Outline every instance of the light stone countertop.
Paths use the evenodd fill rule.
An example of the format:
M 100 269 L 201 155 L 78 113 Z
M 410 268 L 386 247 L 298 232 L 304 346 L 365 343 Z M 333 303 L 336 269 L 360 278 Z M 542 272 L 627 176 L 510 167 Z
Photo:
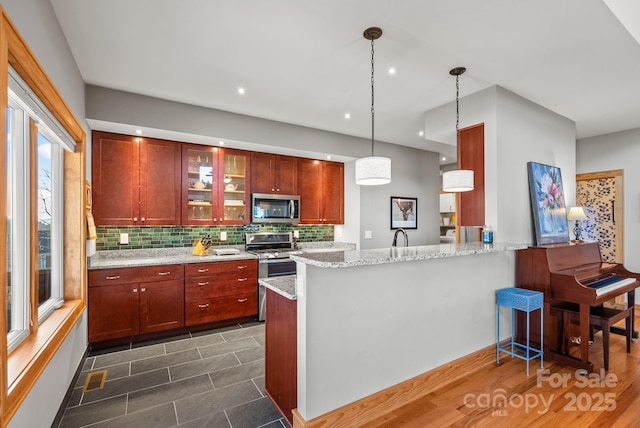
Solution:
M 264 286 L 269 289 L 277 293 L 290 300 L 297 300 L 296 279 L 296 275 L 287 275 L 283 276 L 259 279 L 259 284 Z
M 208 256 L 198 256 L 192 255 L 192 247 L 142 249 L 130 250 L 116 250 L 100 251 L 89 258 L 88 267 L 89 270 L 96 269 L 143 266 L 174 264 L 199 263 L 207 262 L 230 261 L 248 259 L 257 259 L 257 257 L 244 251 L 243 247 L 234 247 L 229 246 L 216 248 L 236 248 L 240 249 L 240 253 L 232 255 L 215 255 L 215 248 L 210 248 Z
M 516 250 L 528 248 L 529 244 L 494 243 L 492 244 L 474 243 L 466 244 L 445 244 L 425 246 L 403 247 L 394 247 L 377 249 L 361 250 L 306 252 L 291 255 L 291 260 L 319 267 L 330 268 L 340 268 L 424 260 L 473 255 Z

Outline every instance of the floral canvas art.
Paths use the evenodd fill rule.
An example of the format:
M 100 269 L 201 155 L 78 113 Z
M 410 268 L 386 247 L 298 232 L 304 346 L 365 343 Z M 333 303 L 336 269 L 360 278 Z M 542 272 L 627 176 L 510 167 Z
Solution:
M 540 245 L 565 242 L 569 242 L 569 230 L 566 215 L 566 209 L 560 168 L 533 162 L 527 162 L 529 184 L 536 244 Z

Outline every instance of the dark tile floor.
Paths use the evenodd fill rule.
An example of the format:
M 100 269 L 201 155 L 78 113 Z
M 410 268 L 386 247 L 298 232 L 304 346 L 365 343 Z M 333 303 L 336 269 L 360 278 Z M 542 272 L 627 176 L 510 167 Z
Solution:
M 82 370 L 67 403 L 52 428 L 107 427 L 163 428 L 170 427 L 198 428 L 202 427 L 249 428 L 284 428 L 286 424 L 264 391 L 264 324 L 255 323 L 184 335 L 152 343 L 90 353 L 83 363 Z M 89 373 L 107 369 L 107 376 L 103 388 L 83 394 L 83 386 Z

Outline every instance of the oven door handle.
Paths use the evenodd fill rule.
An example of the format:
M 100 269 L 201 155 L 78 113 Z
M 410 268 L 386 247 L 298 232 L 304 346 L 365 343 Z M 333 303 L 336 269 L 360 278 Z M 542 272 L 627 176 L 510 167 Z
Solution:
M 274 263 L 284 263 L 293 261 L 289 258 L 283 258 L 279 259 L 261 259 L 260 262 L 261 263 L 269 264 Z

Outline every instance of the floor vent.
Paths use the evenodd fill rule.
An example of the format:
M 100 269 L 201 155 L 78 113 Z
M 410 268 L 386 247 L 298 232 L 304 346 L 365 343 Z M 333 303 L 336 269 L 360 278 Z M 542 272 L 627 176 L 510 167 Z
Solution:
M 103 388 L 104 384 L 107 374 L 107 370 L 100 371 L 94 372 L 88 375 L 84 385 L 83 392 L 88 392 Z

